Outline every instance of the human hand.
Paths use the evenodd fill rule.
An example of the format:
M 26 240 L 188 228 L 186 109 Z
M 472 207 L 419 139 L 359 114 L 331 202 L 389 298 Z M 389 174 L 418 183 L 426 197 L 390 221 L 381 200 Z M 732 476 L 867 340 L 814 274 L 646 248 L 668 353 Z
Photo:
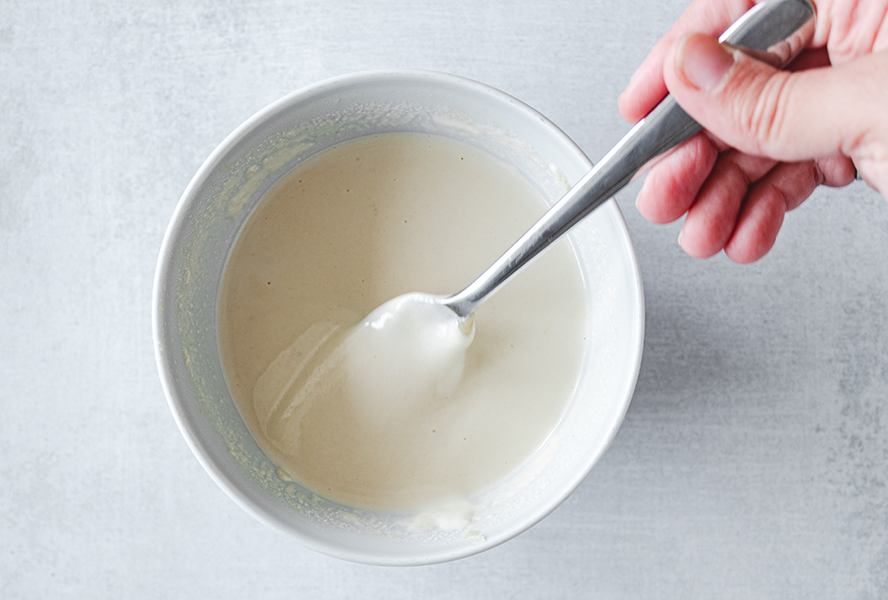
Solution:
M 633 123 L 645 116 L 668 92 L 705 129 L 652 165 L 637 199 L 638 210 L 650 221 L 667 224 L 687 214 L 679 240 L 682 247 L 693 257 L 709 257 L 723 250 L 733 261 L 744 263 L 756 261 L 772 248 L 786 212 L 799 206 L 819 185 L 844 186 L 854 181 L 856 169 L 867 183 L 886 197 L 888 184 L 888 0 L 814 0 L 817 12 L 816 30 L 811 45 L 783 72 L 717 42 L 717 36 L 754 4 L 753 0 L 695 0 L 651 51 L 620 98 L 619 107 L 624 118 Z

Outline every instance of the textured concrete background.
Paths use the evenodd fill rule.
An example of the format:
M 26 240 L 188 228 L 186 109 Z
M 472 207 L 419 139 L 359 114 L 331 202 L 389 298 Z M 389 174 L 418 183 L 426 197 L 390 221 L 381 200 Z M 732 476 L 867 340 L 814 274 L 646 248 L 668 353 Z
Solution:
M 311 596 L 345 598 L 887 598 L 888 584 L 888 204 L 863 184 L 820 192 L 788 218 L 775 249 L 762 262 L 740 268 L 721 256 L 707 261 L 690 260 L 677 247 L 678 225 L 657 227 L 643 221 L 632 205 L 637 183 L 618 196 L 637 246 L 646 292 L 648 337 L 637 392 L 615 444 L 579 490 L 551 516 L 519 538 L 480 556 L 440 566 L 394 570 L 355 565 L 320 556 L 255 522 L 218 489 L 191 454 L 169 413 L 155 369 L 150 330 L 151 285 L 159 245 L 177 200 L 200 163 L 229 132 L 262 106 L 305 84 L 356 70 L 403 67 L 449 71 L 491 84 L 526 101 L 554 120 L 596 160 L 629 128 L 618 116 L 615 100 L 636 65 L 682 9 L 685 0 L 507 2 L 460 0 L 430 6 L 408 1 L 84 2 L 5 0 L 0 19 L 0 543 L 0 598 L 290 598 Z

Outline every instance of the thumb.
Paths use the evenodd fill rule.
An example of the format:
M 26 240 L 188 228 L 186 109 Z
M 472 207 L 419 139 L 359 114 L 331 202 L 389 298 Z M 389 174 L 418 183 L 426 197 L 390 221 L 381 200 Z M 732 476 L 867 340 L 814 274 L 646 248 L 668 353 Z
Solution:
M 854 74 L 835 68 L 818 69 L 792 73 L 778 70 L 735 49 L 721 44 L 713 37 L 699 33 L 684 36 L 673 47 L 664 64 L 664 78 L 668 88 L 682 108 L 705 128 L 726 143 L 748 154 L 764 156 L 783 161 L 798 161 L 842 154 L 850 156 L 853 144 L 865 127 L 848 107 L 860 101 L 860 97 L 854 98 Z

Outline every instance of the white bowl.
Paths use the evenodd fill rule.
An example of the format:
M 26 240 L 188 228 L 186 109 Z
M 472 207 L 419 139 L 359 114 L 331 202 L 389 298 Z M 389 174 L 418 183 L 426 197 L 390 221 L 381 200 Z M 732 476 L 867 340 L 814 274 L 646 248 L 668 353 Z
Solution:
M 642 286 L 633 246 L 617 204 L 610 200 L 572 230 L 568 237 L 579 259 L 586 290 L 588 345 L 578 386 L 557 427 L 541 449 L 504 480 L 472 497 L 472 509 L 454 524 L 430 514 L 357 510 L 328 501 L 283 478 L 257 445 L 238 413 L 222 370 L 217 337 L 217 304 L 224 265 L 239 232 L 263 194 L 295 165 L 333 144 L 381 132 L 418 132 L 442 136 L 473 145 L 518 168 L 552 204 L 592 166 L 585 154 L 559 129 L 534 110 L 500 91 L 456 76 L 414 71 L 359 73 L 328 80 L 290 94 L 256 114 L 224 140 L 201 167 L 180 199 L 164 239 L 157 267 L 152 310 L 155 353 L 165 394 L 183 435 L 202 465 L 225 492 L 257 519 L 296 538 L 303 545 L 342 559 L 381 565 L 413 565 L 447 561 L 483 551 L 516 536 L 542 519 L 570 495 L 606 450 L 620 426 L 632 396 L 641 359 L 644 315 Z

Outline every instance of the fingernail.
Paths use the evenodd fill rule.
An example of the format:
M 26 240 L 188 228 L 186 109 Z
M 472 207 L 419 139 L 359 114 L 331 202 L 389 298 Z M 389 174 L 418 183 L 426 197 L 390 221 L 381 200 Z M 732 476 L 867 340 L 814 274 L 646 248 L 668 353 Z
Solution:
M 676 55 L 676 67 L 683 72 L 687 81 L 696 88 L 706 91 L 711 91 L 716 88 L 734 63 L 733 55 L 723 48 L 715 38 L 702 34 L 693 34 L 684 39 Z

